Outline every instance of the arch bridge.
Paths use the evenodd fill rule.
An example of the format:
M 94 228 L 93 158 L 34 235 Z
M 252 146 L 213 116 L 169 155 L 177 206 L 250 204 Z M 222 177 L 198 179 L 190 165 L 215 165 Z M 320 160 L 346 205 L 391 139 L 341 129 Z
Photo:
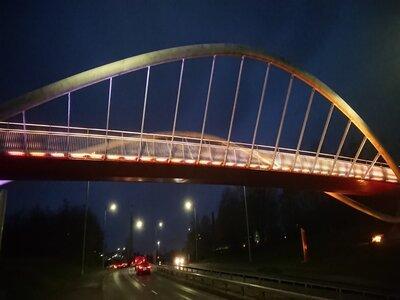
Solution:
M 17 180 L 99 180 L 184 182 L 203 183 L 291 187 L 319 190 L 356 209 L 387 222 L 400 222 L 398 217 L 381 213 L 352 200 L 348 195 L 374 195 L 382 193 L 397 194 L 400 190 L 400 172 L 398 166 L 360 116 L 335 92 L 315 77 L 271 55 L 239 45 L 219 44 L 206 44 L 172 48 L 139 55 L 101 66 L 69 77 L 0 104 L 0 179 Z M 114 106 L 113 97 L 120 78 L 127 77 L 129 72 L 143 77 L 141 92 L 141 107 L 137 117 L 141 124 L 135 131 L 112 128 L 110 122 Z M 71 123 L 71 107 L 81 105 L 74 102 L 74 95 L 80 91 L 100 84 L 107 85 L 107 95 L 101 100 L 91 99 L 91 107 L 104 106 L 105 116 L 94 116 L 105 120 L 105 127 L 77 126 Z M 162 99 L 150 99 L 151 89 L 156 76 L 161 74 L 159 79 L 174 96 L 169 126 L 156 131 L 147 130 L 146 125 L 151 117 L 148 107 L 152 100 L 160 107 L 168 104 Z M 62 102 L 65 108 L 64 125 L 30 121 L 30 112 L 50 102 Z M 189 106 L 196 107 L 201 119 L 198 130 L 182 131 L 177 124 L 180 116 L 191 114 L 182 108 L 185 100 L 190 101 Z M 210 120 L 212 113 L 226 116 L 226 136 L 211 135 Z M 246 126 L 247 136 L 234 135 L 245 119 L 243 111 L 254 111 Z M 185 75 L 195 60 L 202 71 L 187 79 Z M 165 65 L 175 65 L 177 77 L 156 70 Z M 191 82 L 193 98 L 185 99 L 184 88 Z M 87 110 L 87 118 L 94 117 Z M 296 109 L 290 116 L 291 106 Z M 312 136 L 310 143 L 307 136 Z M 231 100 L 222 101 L 224 97 Z

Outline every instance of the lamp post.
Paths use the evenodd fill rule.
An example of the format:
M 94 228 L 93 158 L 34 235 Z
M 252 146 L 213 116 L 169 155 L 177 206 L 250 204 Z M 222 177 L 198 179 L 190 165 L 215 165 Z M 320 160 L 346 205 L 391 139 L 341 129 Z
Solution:
M 87 180 L 86 189 L 85 205 L 84 216 L 83 236 L 82 247 L 82 251 L 81 270 L 81 275 L 84 275 L 85 258 L 86 250 L 86 239 L 87 223 L 87 219 L 89 204 L 89 198 L 90 186 L 90 182 L 88 181 Z
M 110 204 L 105 207 L 104 212 L 104 227 L 103 225 L 104 230 L 103 245 L 102 244 L 103 252 L 103 268 L 105 265 L 105 242 L 106 232 L 107 216 L 107 212 L 115 213 L 117 211 L 118 207 L 116 203 L 115 202 L 111 202 Z
M 142 231 L 144 228 L 144 221 L 140 218 L 139 218 L 134 221 L 134 229 L 137 231 Z M 134 256 L 133 253 L 134 253 L 133 250 L 133 246 L 132 249 L 132 256 Z M 133 231 L 132 233 L 132 240 L 133 238 Z
M 156 263 L 159 254 L 159 250 L 160 242 L 158 239 L 158 231 L 161 231 L 164 227 L 164 222 L 161 220 L 160 220 L 155 224 L 154 229 L 154 235 L 156 242 L 157 247 L 155 251 L 155 261 Z
M 198 258 L 198 245 L 197 238 L 198 240 L 197 233 L 197 220 L 195 203 L 192 200 L 188 199 L 184 202 L 184 209 L 189 212 L 192 211 L 193 211 L 194 221 L 194 225 L 195 243 L 195 259 L 197 262 Z
M 118 207 L 116 203 L 115 202 L 111 202 L 108 206 L 107 205 L 104 211 L 104 228 L 105 228 L 107 220 L 107 211 L 114 213 L 117 211 Z
M 248 214 L 247 203 L 246 188 L 244 185 L 243 187 L 244 201 L 245 211 L 246 223 L 247 235 L 248 253 L 248 258 L 250 263 L 252 262 L 251 245 L 250 240 L 249 227 Z
M 156 254 L 156 260 L 155 260 L 157 263 L 157 259 L 159 255 L 160 250 L 160 246 L 161 242 L 159 239 L 156 243 L 157 247 Z

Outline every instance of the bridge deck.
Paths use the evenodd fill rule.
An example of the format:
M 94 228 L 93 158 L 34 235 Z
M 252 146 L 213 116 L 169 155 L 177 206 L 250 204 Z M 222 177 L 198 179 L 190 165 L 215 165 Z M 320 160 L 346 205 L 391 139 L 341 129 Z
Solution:
M 267 172 L 277 176 L 292 174 L 310 175 L 302 178 L 312 177 L 315 182 L 312 186 L 318 186 L 320 181 L 323 189 L 323 182 L 331 182 L 333 190 L 346 190 L 344 182 L 353 186 L 355 181 L 370 188 L 357 189 L 363 192 L 371 193 L 373 185 L 381 191 L 386 182 L 390 186 L 398 184 L 395 174 L 387 165 L 378 162 L 374 164 L 370 161 L 339 156 L 302 151 L 284 148 L 278 148 L 232 142 L 228 145 L 226 141 L 216 139 L 193 137 L 189 135 L 182 136 L 179 132 L 174 136 L 167 134 L 142 134 L 135 132 L 70 127 L 27 124 L 9 123 L 1 123 L 0 134 L 0 151 L 3 162 L 0 176 L 6 179 L 11 179 L 12 174 L 4 166 L 18 158 L 20 164 L 22 156 L 28 160 L 30 165 L 35 165 L 34 160 L 41 162 L 40 168 L 44 169 L 49 160 L 62 160 L 87 162 L 92 161 L 127 163 L 139 162 L 152 164 L 154 170 L 154 163 L 164 164 L 169 163 L 178 166 L 196 166 L 199 171 L 199 166 L 210 167 L 218 167 L 222 169 L 240 169 L 241 176 L 250 176 L 243 170 L 252 171 L 265 177 Z M 196 179 L 189 176 L 178 177 L 171 172 L 158 177 L 173 180 L 179 178 L 196 182 Z M 210 183 L 219 182 L 225 183 L 238 184 L 235 180 L 229 181 L 210 179 Z M 135 176 L 132 172 L 132 176 L 123 175 L 127 178 L 118 178 L 125 181 L 128 177 L 146 179 L 146 176 Z M 211 177 L 225 176 L 222 174 Z M 205 179 L 199 179 L 202 183 Z

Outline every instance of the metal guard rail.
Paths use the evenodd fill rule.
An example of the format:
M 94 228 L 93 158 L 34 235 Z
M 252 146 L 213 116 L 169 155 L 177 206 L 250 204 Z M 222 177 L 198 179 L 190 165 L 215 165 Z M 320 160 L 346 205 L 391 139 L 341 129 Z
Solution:
M 246 282 L 246 280 L 256 280 L 260 284 L 263 282 L 271 282 L 281 284 L 285 284 L 300 287 L 307 289 L 324 290 L 338 293 L 341 295 L 348 295 L 379 298 L 382 299 L 400 299 L 399 294 L 393 294 L 393 292 L 377 291 L 370 289 L 365 289 L 343 285 L 343 286 L 332 284 L 334 283 L 327 283 L 310 281 L 286 279 L 276 277 L 268 276 L 251 275 L 238 272 L 231 272 L 218 270 L 214 270 L 187 266 L 180 266 L 179 269 L 174 268 L 175 271 L 183 271 L 193 273 L 197 271 L 214 274 L 219 276 L 226 275 L 230 277 L 231 280 L 218 278 L 223 281 L 226 280 L 233 283 L 244 284 L 249 287 L 259 287 L 268 289 L 270 291 L 275 289 Z M 239 282 L 232 279 L 235 277 L 240 277 L 243 282 Z M 203 276 L 212 277 L 206 275 L 196 273 L 197 276 Z M 304 294 L 298 293 L 297 297 L 305 296 Z M 283 290 L 280 290 L 283 292 L 296 293 Z M 313 297 L 307 294 L 307 298 L 311 298 Z M 313 299 L 320 299 L 322 298 L 316 297 Z M 281 289 L 276 289 L 276 293 Z
M 157 270 L 170 274 L 170 275 L 183 277 L 187 280 L 191 280 L 205 284 L 208 280 L 211 288 L 215 288 L 228 294 L 232 294 L 243 297 L 261 297 L 261 299 L 268 299 L 268 297 L 272 295 L 276 297 L 278 295 L 284 297 L 311 299 L 328 299 L 323 297 L 313 296 L 297 292 L 281 289 L 263 286 L 251 283 L 242 282 L 229 279 L 225 279 L 192 272 L 187 270 L 195 268 L 187 267 L 173 267 L 157 266 Z M 252 294 L 254 295 L 245 294 L 250 290 L 254 291 L 258 295 Z M 233 286 L 237 288 L 235 292 Z M 186 271 L 182 270 L 186 268 Z

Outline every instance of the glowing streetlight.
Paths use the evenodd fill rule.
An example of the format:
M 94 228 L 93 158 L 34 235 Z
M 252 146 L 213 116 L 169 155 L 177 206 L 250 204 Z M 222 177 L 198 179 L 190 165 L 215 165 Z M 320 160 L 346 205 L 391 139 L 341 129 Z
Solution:
M 113 203 L 110 203 L 109 208 L 108 208 L 110 212 L 116 212 L 116 211 L 118 207 L 116 203 L 115 202 L 111 202 Z
M 161 243 L 158 239 L 157 244 L 157 246 L 160 246 L 160 242 Z
M 184 209 L 187 211 L 191 211 L 193 207 L 193 202 L 190 200 L 186 200 L 184 203 Z
M 163 221 L 159 221 L 158 223 L 158 227 L 159 229 L 163 228 L 164 224 Z
M 109 212 L 114 213 L 117 211 L 118 207 L 118 205 L 114 202 L 110 202 L 108 206 L 107 205 L 104 211 L 104 228 L 106 227 L 107 215 L 108 210 Z
M 136 220 L 135 224 L 135 228 L 138 230 L 142 230 L 144 225 L 144 223 L 141 219 L 137 219 L 139 220 Z

